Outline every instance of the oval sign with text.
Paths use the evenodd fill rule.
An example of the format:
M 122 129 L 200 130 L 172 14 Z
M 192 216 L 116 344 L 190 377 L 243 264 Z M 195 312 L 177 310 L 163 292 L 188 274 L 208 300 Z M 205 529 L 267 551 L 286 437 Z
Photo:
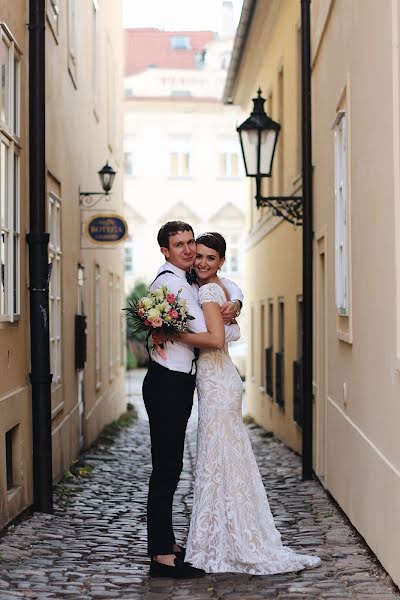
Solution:
M 94 242 L 100 244 L 113 244 L 118 243 L 124 240 L 128 233 L 128 226 L 124 218 L 119 215 L 111 214 L 101 215 L 97 214 L 90 219 L 86 226 L 86 235 Z

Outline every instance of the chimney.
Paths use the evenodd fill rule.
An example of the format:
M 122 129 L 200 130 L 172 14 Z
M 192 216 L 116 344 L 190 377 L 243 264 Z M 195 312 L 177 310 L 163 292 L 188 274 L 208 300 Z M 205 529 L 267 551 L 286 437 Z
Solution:
M 229 39 L 234 37 L 235 33 L 234 19 L 234 15 L 233 0 L 222 0 L 221 17 L 221 26 L 220 35 L 221 39 Z

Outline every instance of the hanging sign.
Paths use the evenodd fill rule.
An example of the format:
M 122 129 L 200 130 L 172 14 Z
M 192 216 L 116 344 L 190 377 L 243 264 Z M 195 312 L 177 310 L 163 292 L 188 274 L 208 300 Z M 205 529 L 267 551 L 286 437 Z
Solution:
M 114 214 L 97 214 L 90 218 L 90 219 L 86 225 L 86 236 L 93 242 L 97 244 L 107 245 L 108 244 L 116 244 L 124 240 L 128 233 L 128 226 L 125 220 L 122 216 Z

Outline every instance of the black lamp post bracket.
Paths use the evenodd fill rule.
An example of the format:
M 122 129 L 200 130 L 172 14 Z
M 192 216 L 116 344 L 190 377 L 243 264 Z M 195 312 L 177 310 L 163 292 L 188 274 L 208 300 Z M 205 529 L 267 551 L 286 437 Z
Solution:
M 108 200 L 110 199 L 112 195 L 111 193 L 97 192 L 80 192 L 79 195 L 80 206 L 84 208 L 90 208 L 94 206 L 103 200 L 103 199 Z
M 257 208 L 265 206 L 270 207 L 275 215 L 282 218 L 295 226 L 302 226 L 303 222 L 303 196 L 274 196 L 264 197 L 261 193 L 261 178 L 256 178 L 257 187 L 256 196 L 255 195 Z

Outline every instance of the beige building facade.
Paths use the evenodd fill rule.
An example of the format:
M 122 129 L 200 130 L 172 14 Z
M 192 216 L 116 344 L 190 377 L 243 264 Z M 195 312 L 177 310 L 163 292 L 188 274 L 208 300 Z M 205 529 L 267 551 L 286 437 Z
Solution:
M 399 552 L 400 504 L 400 449 L 397 432 L 399 418 L 400 378 L 399 360 L 400 274 L 399 246 L 400 222 L 400 168 L 399 37 L 400 15 L 397 0 L 367 1 L 312 2 L 312 61 L 314 194 L 315 270 L 315 354 L 314 373 L 316 402 L 315 419 L 315 471 L 399 586 L 400 580 Z
M 124 133 L 125 137 L 125 214 L 129 224 L 130 238 L 125 244 L 125 289 L 128 294 L 137 282 L 150 283 L 163 260 L 157 242 L 157 233 L 162 224 L 171 220 L 181 220 L 191 223 L 196 235 L 205 231 L 216 230 L 226 237 L 227 253 L 224 275 L 233 279 L 243 288 L 244 282 L 244 195 L 246 183 L 240 157 L 240 148 L 235 129 L 243 115 L 239 107 L 222 105 L 221 98 L 232 46 L 232 37 L 225 38 L 211 32 L 169 32 L 157 30 L 126 30 L 126 68 L 135 71 L 125 77 Z M 152 66 L 133 64 L 133 50 L 148 57 Z
M 50 358 L 53 377 L 51 399 L 53 478 L 58 480 L 84 447 L 88 447 L 106 424 L 119 416 L 124 409 L 124 384 L 123 251 L 121 245 L 106 247 L 91 243 L 85 235 L 85 226 L 90 216 L 122 213 L 122 82 L 122 8 L 119 1 L 111 4 L 103 0 L 48 0 L 46 4 L 46 112 L 47 230 L 50 234 L 49 251 L 50 274 L 49 293 Z M 2 45 L 2 70 L 6 55 L 9 63 L 8 89 L 1 94 L 9 104 L 11 124 L 17 109 L 18 136 L 6 125 L 2 104 L 1 143 L 1 209 L 8 202 L 15 215 L 15 228 L 11 228 L 9 207 L 7 224 L 2 217 L 2 268 L 0 332 L 0 462 L 0 526 L 4 525 L 33 502 L 32 465 L 32 411 L 29 378 L 30 362 L 29 307 L 26 234 L 29 230 L 28 80 L 29 40 L 27 3 L 19 2 L 0 2 L 0 16 L 8 50 Z M 118 171 L 110 199 L 102 199 L 90 209 L 80 207 L 80 191 L 101 191 L 97 173 L 107 160 Z M 76 369 L 76 315 L 86 315 L 87 358 L 83 369 Z M 5 240 L 17 249 L 14 253 L 4 250 Z M 15 187 L 18 193 L 13 204 L 10 195 Z M 17 53 L 18 67 L 14 68 L 13 56 Z
M 312 0 L 311 9 L 313 164 L 314 205 L 314 471 L 399 586 L 400 457 L 397 430 L 400 390 L 400 284 L 400 167 L 399 6 L 397 0 L 384 0 L 378 3 L 371 0 Z M 279 191 L 288 196 L 301 182 L 299 145 L 300 135 L 300 2 L 271 0 L 267 2 L 245 2 L 241 22 L 248 21 L 242 57 L 237 69 L 231 64 L 227 89 L 234 102 L 249 110 L 251 97 L 260 85 L 267 100 L 267 113 L 282 124 L 281 152 L 284 156 L 284 186 Z M 289 298 L 292 317 L 285 316 L 285 338 L 290 356 L 285 367 L 285 382 L 291 390 L 290 364 L 296 357 L 297 339 L 301 339 L 301 310 L 296 323 L 296 302 L 301 300 L 301 233 L 280 222 L 272 231 L 264 231 L 257 243 L 254 227 L 254 201 L 252 197 L 247 211 L 249 220 L 248 259 L 254 267 L 249 272 L 249 288 L 254 304 L 254 320 L 250 322 L 253 352 L 249 374 L 255 379 L 247 403 L 255 419 L 297 450 L 301 450 L 299 432 L 290 423 L 291 411 L 276 415 L 276 410 L 257 388 L 257 373 L 262 373 L 262 352 L 267 344 L 259 343 L 265 317 L 259 306 L 269 298 Z M 279 110 L 279 74 L 283 70 L 284 106 Z M 279 155 L 270 184 L 275 193 L 274 178 L 280 174 Z M 272 320 L 279 335 L 279 325 L 273 316 Z M 280 419 L 286 419 L 285 429 L 280 427 Z M 273 72 L 276 84 L 270 84 Z

